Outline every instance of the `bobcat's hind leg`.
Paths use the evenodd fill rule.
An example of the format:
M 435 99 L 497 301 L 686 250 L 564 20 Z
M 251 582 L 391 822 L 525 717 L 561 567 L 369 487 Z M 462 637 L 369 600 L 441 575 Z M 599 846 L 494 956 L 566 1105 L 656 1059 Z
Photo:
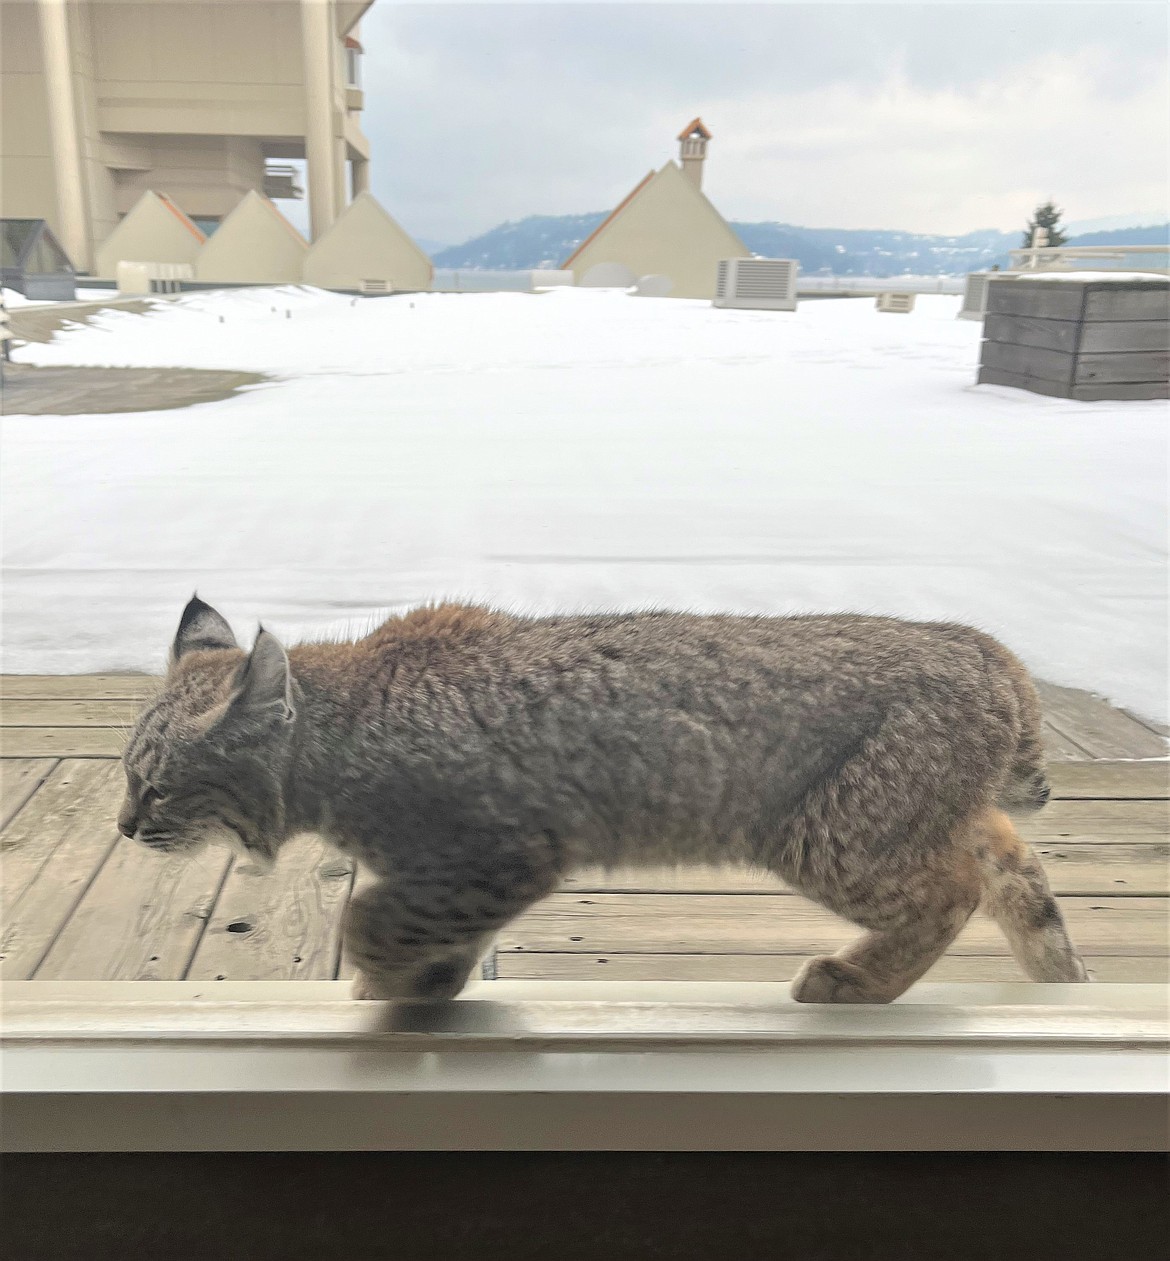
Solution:
M 861 938 L 834 956 L 818 956 L 806 962 L 791 985 L 792 997 L 798 1002 L 883 1004 L 894 1000 L 930 969 L 959 934 L 979 902 L 981 890 L 977 867 L 971 856 L 957 848 L 940 856 L 921 872 L 895 881 L 875 878 L 864 903 L 833 893 L 815 895 L 826 907 L 869 930 Z

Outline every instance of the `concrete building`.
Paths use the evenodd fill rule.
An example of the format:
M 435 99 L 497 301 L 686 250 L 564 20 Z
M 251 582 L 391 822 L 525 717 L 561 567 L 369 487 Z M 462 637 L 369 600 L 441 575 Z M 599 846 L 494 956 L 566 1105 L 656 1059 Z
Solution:
M 659 171 L 651 171 L 561 266 L 574 272 L 578 284 L 631 285 L 645 276 L 665 277 L 669 284 L 659 282 L 650 288 L 665 289 L 671 297 L 711 299 L 715 296 L 717 265 L 720 259 L 751 256 L 749 251 L 702 191 L 703 168 L 711 135 L 698 117 L 679 133 L 680 162 L 668 161 Z
M 369 145 L 359 126 L 361 108 L 359 20 L 374 0 L 84 0 L 0 0 L 0 218 L 46 218 L 79 272 L 94 269 L 98 247 L 148 190 L 167 196 L 205 232 L 213 231 L 248 193 L 283 196 L 294 191 L 289 159 L 306 159 L 310 216 L 314 239 L 328 229 L 354 194 L 368 188 Z

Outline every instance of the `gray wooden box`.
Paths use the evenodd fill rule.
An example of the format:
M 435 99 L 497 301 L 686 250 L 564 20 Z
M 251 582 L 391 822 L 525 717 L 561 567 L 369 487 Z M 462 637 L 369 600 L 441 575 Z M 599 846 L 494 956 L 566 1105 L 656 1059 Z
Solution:
M 1161 280 L 1049 280 L 1004 278 L 989 280 L 978 382 L 1017 387 L 1041 394 L 1088 401 L 1170 398 L 1170 284 Z

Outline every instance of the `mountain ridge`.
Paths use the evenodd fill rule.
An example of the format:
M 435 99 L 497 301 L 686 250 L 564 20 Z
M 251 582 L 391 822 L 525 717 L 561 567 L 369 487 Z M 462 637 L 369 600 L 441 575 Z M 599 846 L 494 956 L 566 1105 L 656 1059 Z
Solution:
M 764 257 L 796 258 L 805 274 L 886 276 L 905 275 L 955 275 L 996 265 L 1007 266 L 1009 251 L 1021 245 L 1022 231 L 981 230 L 958 235 L 926 234 L 892 230 L 807 228 L 783 223 L 729 221 L 748 249 Z M 601 211 L 584 214 L 554 216 L 536 215 L 504 223 L 464 243 L 437 251 L 431 258 L 437 267 L 494 270 L 523 270 L 558 267 L 610 213 Z M 1160 244 L 1170 239 L 1170 222 L 1087 233 L 1070 238 L 1069 244 Z

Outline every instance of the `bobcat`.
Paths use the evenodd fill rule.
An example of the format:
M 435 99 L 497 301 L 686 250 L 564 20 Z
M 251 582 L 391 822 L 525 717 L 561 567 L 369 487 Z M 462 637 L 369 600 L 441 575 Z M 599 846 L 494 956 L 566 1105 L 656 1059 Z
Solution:
M 468 605 L 442 604 L 393 618 L 357 642 L 283 646 L 265 629 L 245 653 L 222 615 L 195 596 L 182 613 L 163 690 L 137 721 L 123 756 L 128 789 L 117 825 L 126 836 L 168 853 L 227 837 L 265 864 L 295 832 L 318 831 L 376 878 L 348 907 L 344 937 L 359 970 L 356 994 L 385 1000 L 455 997 L 490 939 L 506 922 L 552 892 L 568 871 L 584 864 L 747 863 L 776 873 L 798 891 L 866 930 L 847 950 L 807 961 L 791 988 L 799 1002 L 885 1003 L 899 996 L 944 953 L 980 901 L 1002 928 L 1019 963 L 1034 981 L 1087 980 L 1036 855 L 1014 831 L 1006 811 L 1039 809 L 1047 799 L 1037 694 L 1022 664 L 994 639 L 964 626 L 847 615 L 784 617 L 699 616 L 668 612 L 530 618 Z

